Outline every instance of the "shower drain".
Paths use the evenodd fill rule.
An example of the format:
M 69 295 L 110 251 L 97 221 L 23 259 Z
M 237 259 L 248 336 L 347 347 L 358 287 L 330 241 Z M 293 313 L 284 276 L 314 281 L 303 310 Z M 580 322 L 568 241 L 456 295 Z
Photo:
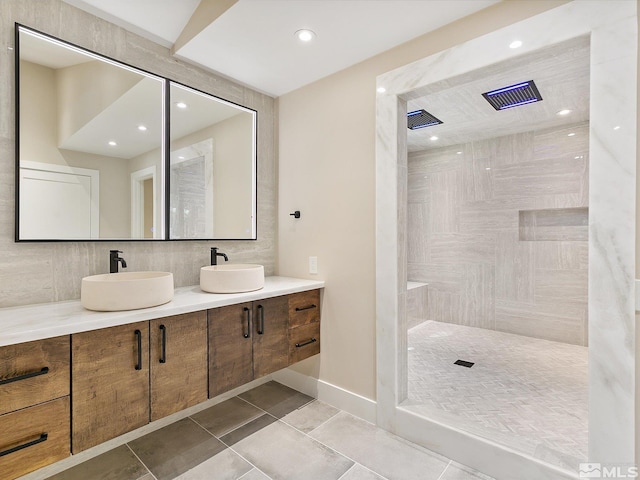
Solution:
M 474 364 L 474 362 L 472 362 L 461 360 L 460 359 L 456 361 L 453 364 L 463 366 L 469 368 L 471 368 Z

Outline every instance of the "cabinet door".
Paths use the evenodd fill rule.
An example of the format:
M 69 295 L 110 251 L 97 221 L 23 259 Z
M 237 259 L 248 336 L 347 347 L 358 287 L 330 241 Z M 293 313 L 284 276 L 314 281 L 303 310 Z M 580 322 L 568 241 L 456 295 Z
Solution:
M 142 322 L 81 333 L 72 335 L 72 452 L 76 453 L 147 424 L 149 420 L 149 322 Z
M 254 319 L 253 356 L 253 366 L 254 378 L 258 378 L 288 366 L 288 310 L 289 306 L 287 295 L 253 302 Z
M 64 458 L 70 456 L 69 440 L 70 436 L 69 397 L 67 396 L 55 400 L 0 416 L 0 478 L 6 480 L 15 478 Z
M 253 380 L 252 355 L 252 303 L 247 303 L 208 310 L 209 350 L 209 394 L 211 398 Z
M 151 379 L 151 420 L 153 421 L 207 400 L 207 317 L 206 310 L 187 314 L 153 320 L 150 323 L 150 357 Z
M 70 387 L 70 336 L 62 336 L 48 339 L 7 346 L 0 348 L 0 414 L 6 413 L 57 398 L 68 395 Z

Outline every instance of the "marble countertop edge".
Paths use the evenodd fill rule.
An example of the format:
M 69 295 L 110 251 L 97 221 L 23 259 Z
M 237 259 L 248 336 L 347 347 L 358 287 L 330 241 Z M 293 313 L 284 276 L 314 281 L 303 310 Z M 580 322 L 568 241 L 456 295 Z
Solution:
M 166 304 L 143 309 L 113 312 L 98 312 L 85 309 L 78 300 L 3 308 L 0 311 L 0 346 L 4 346 L 122 325 L 231 305 L 311 290 L 324 287 L 324 281 L 298 279 L 289 277 L 272 276 L 265 278 L 265 288 L 256 291 L 230 294 L 215 294 L 203 292 L 198 285 L 175 288 L 174 299 Z

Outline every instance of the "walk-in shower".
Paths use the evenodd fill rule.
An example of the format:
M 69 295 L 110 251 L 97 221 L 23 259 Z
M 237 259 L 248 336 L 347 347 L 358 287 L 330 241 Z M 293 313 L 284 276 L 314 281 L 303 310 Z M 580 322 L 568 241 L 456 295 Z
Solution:
M 476 39 L 378 77 L 378 86 L 387 88 L 377 99 L 377 272 L 378 422 L 391 430 L 495 476 L 521 479 L 577 478 L 581 462 L 634 462 L 634 401 L 633 242 L 635 175 L 635 49 L 620 49 L 620 31 L 636 39 L 637 18 L 635 4 L 626 11 L 607 9 L 605 2 L 573 2 L 518 24 Z M 406 113 L 424 110 L 443 123 L 409 130 Z M 489 105 L 491 94 L 518 93 L 512 104 Z M 514 39 L 523 39 L 521 52 L 508 51 Z M 398 260 L 386 259 L 394 251 Z

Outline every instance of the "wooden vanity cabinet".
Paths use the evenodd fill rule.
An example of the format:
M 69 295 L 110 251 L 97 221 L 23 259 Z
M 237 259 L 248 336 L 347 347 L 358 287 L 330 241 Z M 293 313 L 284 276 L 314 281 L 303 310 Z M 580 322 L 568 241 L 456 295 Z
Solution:
M 66 457 L 70 456 L 70 419 L 69 402 L 70 380 L 70 339 L 68 335 L 47 339 L 0 347 L 0 478 L 5 479 L 13 479 Z
M 73 453 L 76 453 L 183 409 L 207 400 L 207 329 L 206 312 L 202 311 L 76 334 L 72 335 L 72 369 L 73 373 L 72 410 Z
M 289 334 L 289 365 L 310 357 L 320 353 L 320 290 L 312 290 L 289 295 L 288 300 Z
M 76 453 L 147 424 L 149 419 L 149 321 L 80 333 L 72 335 L 72 451 Z
M 288 301 L 286 295 L 247 303 L 212 309 L 208 310 L 209 334 L 209 394 L 211 398 L 263 376 L 286 367 L 288 363 Z
M 207 311 L 201 311 L 170 317 L 157 319 L 150 321 L 150 383 L 151 387 L 150 418 L 153 421 L 207 400 L 208 396 L 207 355 L 208 351 L 207 338 Z

